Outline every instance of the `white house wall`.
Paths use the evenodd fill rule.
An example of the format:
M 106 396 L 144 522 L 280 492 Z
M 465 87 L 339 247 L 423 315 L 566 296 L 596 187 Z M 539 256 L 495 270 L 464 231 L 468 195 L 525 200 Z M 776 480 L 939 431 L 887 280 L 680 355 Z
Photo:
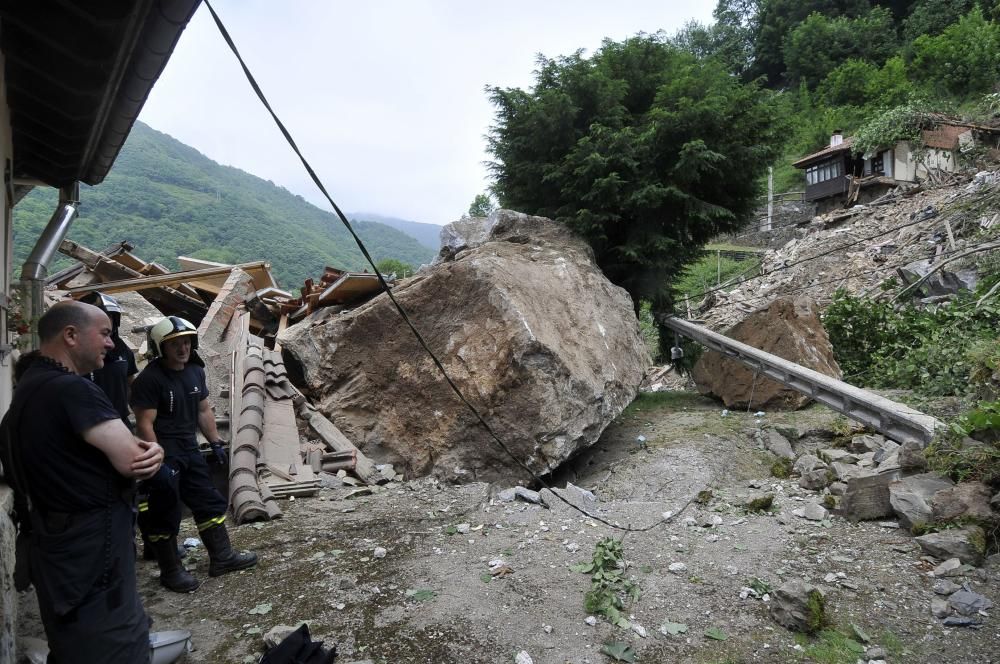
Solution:
M 919 163 L 915 158 L 908 142 L 902 141 L 897 144 L 894 150 L 893 167 L 894 179 L 901 181 L 914 182 L 927 179 L 930 168 L 950 173 L 959 170 L 956 157 L 953 151 L 931 148 L 925 150 Z
M 0 271 L 0 283 L 4 295 L 10 297 L 12 288 L 13 248 L 12 209 L 9 196 L 11 187 L 4 181 L 4 186 L 0 187 L 0 210 L 3 228 L 0 250 L 0 260 L 2 264 Z M 12 158 L 12 137 L 6 91 L 5 64 L 0 53 L 0 158 L 4 167 L 4 173 L 9 172 Z M 6 412 L 10 402 L 12 390 L 12 361 L 8 353 L 0 353 L 3 358 L 0 362 L 0 413 Z M 0 308 L 0 344 L 6 345 L 10 343 L 6 308 Z

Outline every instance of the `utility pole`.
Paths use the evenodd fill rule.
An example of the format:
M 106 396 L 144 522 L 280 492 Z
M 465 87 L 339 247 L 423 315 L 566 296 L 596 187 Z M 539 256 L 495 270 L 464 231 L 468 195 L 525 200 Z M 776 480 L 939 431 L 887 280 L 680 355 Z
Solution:
M 766 222 L 760 230 L 768 232 L 772 230 L 773 206 L 773 167 L 768 166 L 768 191 L 767 214 Z

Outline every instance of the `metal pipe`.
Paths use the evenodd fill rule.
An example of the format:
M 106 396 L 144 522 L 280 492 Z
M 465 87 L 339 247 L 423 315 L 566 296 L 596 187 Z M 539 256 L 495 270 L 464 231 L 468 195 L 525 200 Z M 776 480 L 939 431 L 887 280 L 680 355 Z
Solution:
M 37 321 L 44 312 L 44 297 L 45 279 L 48 274 L 48 267 L 78 214 L 79 200 L 79 183 L 75 183 L 60 190 L 59 204 L 22 267 L 21 279 L 23 318 L 30 325 L 29 348 L 38 348 L 40 342 L 37 330 Z
M 49 265 L 78 213 L 79 197 L 78 183 L 60 190 L 59 206 L 53 214 L 22 267 L 21 276 L 21 282 L 44 279 L 47 275 Z

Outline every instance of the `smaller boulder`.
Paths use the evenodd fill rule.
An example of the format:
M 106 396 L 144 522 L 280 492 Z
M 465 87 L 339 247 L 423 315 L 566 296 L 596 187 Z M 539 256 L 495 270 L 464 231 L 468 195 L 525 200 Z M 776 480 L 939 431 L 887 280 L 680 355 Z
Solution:
M 890 503 L 889 484 L 899 478 L 895 473 L 870 475 L 856 476 L 847 480 L 847 485 L 841 503 L 841 512 L 844 517 L 853 521 L 879 519 L 894 514 Z
M 773 429 L 768 429 L 766 433 L 765 446 L 770 452 L 781 458 L 791 459 L 795 459 L 795 454 L 789 440 L 779 432 Z
M 928 465 L 923 450 L 918 443 L 911 441 L 900 446 L 898 453 L 898 463 L 900 468 L 906 472 L 922 472 L 926 470 Z
M 809 454 L 803 454 L 798 458 L 793 466 L 793 473 L 795 474 L 802 475 L 807 472 L 821 468 L 826 469 L 826 464 L 816 456 Z
M 949 479 L 933 473 L 925 473 L 906 477 L 889 485 L 890 499 L 890 505 L 897 516 L 902 527 L 909 529 L 931 522 L 933 518 L 930 500 L 937 492 L 951 487 L 955 484 Z
M 869 452 L 874 452 L 881 448 L 885 441 L 884 436 L 877 434 L 874 435 L 863 434 L 853 436 L 849 448 L 850 451 L 857 454 L 863 454 Z
M 964 528 L 925 534 L 915 538 L 918 543 L 927 554 L 943 560 L 958 558 L 962 563 L 979 566 L 983 561 L 986 549 L 985 532 L 978 526 L 969 526 Z
M 815 491 L 821 490 L 829 485 L 832 481 L 831 471 L 824 467 L 808 471 L 802 474 L 799 483 L 802 488 Z
M 950 522 L 960 518 L 972 520 L 983 523 L 994 523 L 997 519 L 997 515 L 990 506 L 991 493 L 987 485 L 977 482 L 967 482 L 936 492 L 930 502 L 934 521 L 944 523 Z
M 799 580 L 792 580 L 783 584 L 773 592 L 770 605 L 770 615 L 779 624 L 788 629 L 796 632 L 815 633 L 822 629 L 828 622 L 825 609 L 825 599 L 821 590 L 816 587 Z

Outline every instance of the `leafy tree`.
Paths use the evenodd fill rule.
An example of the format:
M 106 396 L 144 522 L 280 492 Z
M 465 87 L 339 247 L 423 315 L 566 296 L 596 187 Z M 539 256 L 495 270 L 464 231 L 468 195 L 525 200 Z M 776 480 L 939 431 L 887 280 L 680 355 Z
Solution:
M 956 22 L 976 5 L 975 0 L 920 0 L 914 4 L 908 17 L 904 20 L 902 33 L 904 42 L 910 43 L 922 35 L 933 36 L 941 34 L 948 26 Z
M 390 258 L 381 260 L 376 263 L 376 267 L 381 274 L 386 275 L 395 274 L 400 278 L 411 275 L 415 272 L 414 268 L 410 265 L 399 260 Z
M 670 283 L 699 252 L 701 246 L 714 235 L 739 228 L 750 218 L 759 179 L 774 153 L 779 129 L 773 95 L 755 85 L 742 84 L 715 61 L 701 61 L 667 42 L 662 35 L 640 35 L 619 43 L 608 41 L 588 60 L 580 52 L 553 60 L 540 57 L 532 90 L 488 88 L 498 114 L 488 136 L 495 190 L 503 206 L 563 221 L 592 245 L 599 266 L 612 281 L 628 290 L 634 301 L 649 300 L 657 314 L 670 311 Z
M 753 76 L 765 76 L 770 86 L 779 87 L 785 83 L 785 60 L 784 45 L 789 33 L 814 13 L 831 18 L 842 16 L 850 18 L 864 15 L 871 10 L 868 0 L 762 0 L 759 15 L 759 24 L 753 49 L 753 60 L 750 71 Z
M 830 105 L 842 105 L 863 106 L 867 103 L 873 80 L 878 76 L 879 68 L 875 65 L 866 61 L 852 58 L 832 70 L 820 84 L 817 89 L 817 96 Z
M 812 90 L 845 59 L 854 58 L 871 62 L 879 66 L 896 51 L 895 28 L 889 11 L 883 8 L 875 8 L 863 16 L 857 18 L 839 17 L 831 18 L 815 12 L 789 33 L 783 48 L 787 79 L 795 83 L 804 81 Z
M 979 9 L 975 8 L 937 36 L 920 36 L 912 44 L 914 56 L 909 72 L 911 77 L 934 93 L 960 96 L 991 91 L 1000 79 L 1000 25 L 986 20 Z
M 905 64 L 901 56 L 892 57 L 880 68 L 866 61 L 852 58 L 835 68 L 820 84 L 817 89 L 817 97 L 829 106 L 841 106 L 848 105 L 861 108 L 880 109 L 896 106 L 905 103 L 914 92 L 914 87 L 907 77 Z
M 487 192 L 476 195 L 468 210 L 469 217 L 486 217 L 497 208 L 496 207 L 491 197 Z

